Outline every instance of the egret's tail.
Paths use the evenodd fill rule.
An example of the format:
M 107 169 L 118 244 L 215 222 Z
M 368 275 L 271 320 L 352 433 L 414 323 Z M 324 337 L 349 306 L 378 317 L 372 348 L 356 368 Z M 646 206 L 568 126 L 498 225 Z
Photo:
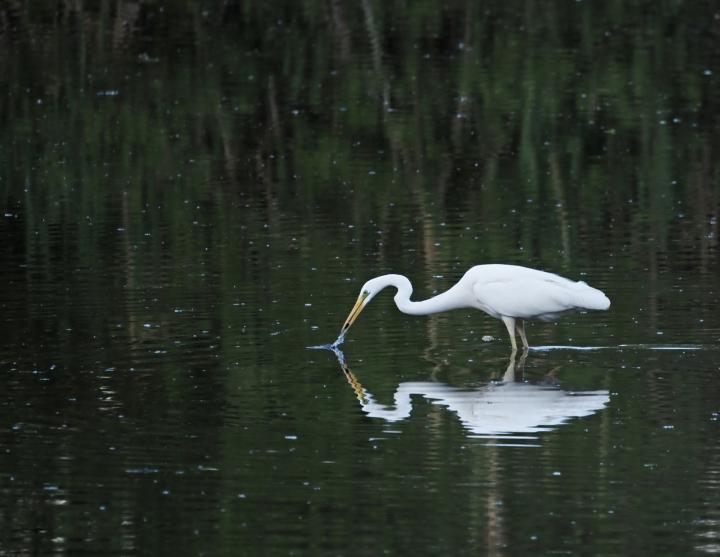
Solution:
M 588 285 L 585 282 L 581 281 L 575 284 L 575 293 L 577 297 L 577 306 L 585 309 L 594 310 L 606 310 L 610 307 L 611 303 L 608 297 L 601 291 Z

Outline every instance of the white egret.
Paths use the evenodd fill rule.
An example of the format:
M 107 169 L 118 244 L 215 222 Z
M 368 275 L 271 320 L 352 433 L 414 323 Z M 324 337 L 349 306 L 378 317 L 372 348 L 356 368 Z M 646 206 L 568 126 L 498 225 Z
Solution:
M 510 336 L 513 351 L 517 350 L 515 334 L 519 333 L 525 350 L 529 347 L 524 327 L 524 320 L 552 321 L 565 313 L 581 310 L 607 310 L 611 303 L 603 292 L 588 285 L 584 281 L 574 282 L 555 274 L 520 266 L 500 264 L 487 264 L 471 267 L 455 285 L 445 292 L 423 301 L 411 301 L 412 285 L 405 276 L 396 274 L 383 275 L 367 281 L 362 287 L 356 303 L 345 321 L 338 339 L 333 346 L 341 344 L 347 332 L 364 308 L 380 291 L 390 285 L 398 290 L 393 299 L 400 312 L 413 315 L 425 315 L 456 309 L 468 308 L 479 309 L 494 317 L 503 321 Z

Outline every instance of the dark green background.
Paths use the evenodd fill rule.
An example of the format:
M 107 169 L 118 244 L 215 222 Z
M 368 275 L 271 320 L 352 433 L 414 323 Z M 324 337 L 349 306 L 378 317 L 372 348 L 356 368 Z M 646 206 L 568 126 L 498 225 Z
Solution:
M 435 2 L 323 1 L 293 2 L 80 1 L 0 3 L 0 324 L 0 554 L 407 555 L 671 555 L 720 553 L 719 286 L 720 9 L 712 2 Z M 307 345 L 333 341 L 364 280 L 390 271 L 409 275 L 418 299 L 446 289 L 475 263 L 519 263 L 582 279 L 608 293 L 611 310 L 528 327 L 531 346 L 605 347 L 603 350 L 531 350 L 521 380 L 571 390 L 609 390 L 608 408 L 527 439 L 474 438 L 451 410 L 416 395 L 411 417 L 392 424 L 366 416 L 331 353 L 306 351 Z M 509 349 L 503 324 L 475 311 L 414 318 L 398 313 L 385 292 L 363 313 L 344 348 L 348 366 L 375 399 L 390 405 L 399 382 L 435 382 L 476 393 L 504 375 Z

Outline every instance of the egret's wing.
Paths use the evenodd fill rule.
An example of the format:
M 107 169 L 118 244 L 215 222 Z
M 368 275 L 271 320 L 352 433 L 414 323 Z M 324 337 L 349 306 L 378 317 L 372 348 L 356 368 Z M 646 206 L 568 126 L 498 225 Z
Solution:
M 520 278 L 474 284 L 473 291 L 479 304 L 490 313 L 505 316 L 526 319 L 548 319 L 558 314 L 583 307 L 578 290 L 556 281 L 536 280 Z

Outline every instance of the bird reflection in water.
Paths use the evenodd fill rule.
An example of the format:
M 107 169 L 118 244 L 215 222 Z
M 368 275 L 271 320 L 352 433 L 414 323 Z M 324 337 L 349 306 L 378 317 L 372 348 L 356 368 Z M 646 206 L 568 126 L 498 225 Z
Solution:
M 489 436 L 533 434 L 549 431 L 573 418 L 589 416 L 603 409 L 609 402 L 608 390 L 583 391 L 567 391 L 554 384 L 534 384 L 521 381 L 525 358 L 524 354 L 517 362 L 513 355 L 501 380 L 475 389 L 464 389 L 437 382 L 404 382 L 399 384 L 394 394 L 394 404 L 388 405 L 377 402 L 371 393 L 364 388 L 349 368 L 341 351 L 335 348 L 335 353 L 348 382 L 354 390 L 364 413 L 373 418 L 379 418 L 392 423 L 408 418 L 412 410 L 412 396 L 421 396 L 456 413 L 466 429 L 474 436 Z

